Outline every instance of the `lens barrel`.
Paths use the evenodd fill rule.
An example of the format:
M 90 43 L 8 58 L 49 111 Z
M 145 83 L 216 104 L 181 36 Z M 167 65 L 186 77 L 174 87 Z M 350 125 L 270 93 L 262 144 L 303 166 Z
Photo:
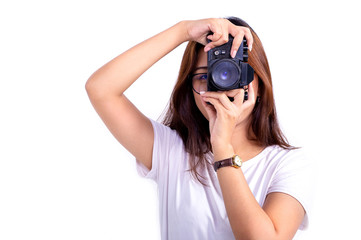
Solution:
M 213 66 L 213 68 L 211 74 L 213 81 L 213 82 L 219 89 L 220 90 L 225 90 L 230 89 L 237 85 L 238 82 L 241 75 L 241 69 L 236 64 L 233 60 L 224 59 L 219 61 Z

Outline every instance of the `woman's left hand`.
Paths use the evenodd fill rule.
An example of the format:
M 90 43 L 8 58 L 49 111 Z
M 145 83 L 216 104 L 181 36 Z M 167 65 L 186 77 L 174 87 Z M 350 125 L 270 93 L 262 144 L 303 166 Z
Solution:
M 225 146 L 230 146 L 232 142 L 232 136 L 237 126 L 241 126 L 242 122 L 246 127 L 246 122 L 254 107 L 256 99 L 256 94 L 253 85 L 254 81 L 249 84 L 248 93 L 248 100 L 244 102 L 244 89 L 238 89 L 222 92 L 213 92 L 209 91 L 201 94 L 203 107 L 204 106 L 209 118 L 209 122 L 211 142 L 213 149 L 222 148 Z M 228 97 L 235 98 L 232 103 Z M 243 131 L 249 131 L 244 127 Z M 207 104 L 208 101 L 211 105 Z

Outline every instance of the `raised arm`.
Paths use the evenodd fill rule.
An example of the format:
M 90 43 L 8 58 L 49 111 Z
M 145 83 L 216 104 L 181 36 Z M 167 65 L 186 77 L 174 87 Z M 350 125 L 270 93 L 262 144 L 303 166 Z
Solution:
M 144 116 L 124 95 L 125 90 L 130 86 L 149 68 L 160 59 L 183 42 L 187 40 L 187 35 L 185 31 L 184 22 L 180 22 L 174 26 L 143 42 L 123 53 L 104 65 L 93 74 L 88 80 L 86 84 L 86 90 L 93 106 L 110 131 L 119 142 L 142 163 L 151 170 L 151 160 L 153 144 L 153 129 L 149 119 Z
M 88 80 L 86 84 L 86 89 L 89 97 L 95 109 L 108 128 L 117 140 L 142 163 L 151 170 L 153 142 L 154 135 L 152 126 L 149 120 L 124 96 L 124 92 L 130 86 L 149 68 L 155 63 L 183 42 L 191 40 L 200 42 L 205 45 L 205 50 L 209 50 L 215 46 L 220 45 L 228 41 L 228 34 L 224 32 L 225 27 L 232 34 L 236 32 L 237 28 L 227 20 L 223 19 L 206 19 L 194 21 L 184 21 L 180 22 L 166 30 L 139 44 L 118 56 L 106 64 L 94 73 Z M 206 37 L 210 31 L 215 32 L 212 36 L 212 43 L 207 44 Z M 240 42 L 234 41 L 234 48 L 238 49 Z

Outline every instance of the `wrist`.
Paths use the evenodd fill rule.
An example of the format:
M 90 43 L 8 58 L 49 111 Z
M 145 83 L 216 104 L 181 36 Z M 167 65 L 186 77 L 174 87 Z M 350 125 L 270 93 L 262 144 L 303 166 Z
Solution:
M 232 157 L 235 153 L 232 145 L 230 144 L 216 144 L 212 145 L 212 147 L 213 151 L 214 159 L 215 162 L 218 161 L 228 158 Z
M 189 26 L 189 22 L 191 21 L 188 20 L 184 20 L 179 22 L 175 25 L 178 27 L 179 31 L 179 36 L 182 41 L 182 42 L 186 42 L 190 40 L 189 32 L 188 30 Z

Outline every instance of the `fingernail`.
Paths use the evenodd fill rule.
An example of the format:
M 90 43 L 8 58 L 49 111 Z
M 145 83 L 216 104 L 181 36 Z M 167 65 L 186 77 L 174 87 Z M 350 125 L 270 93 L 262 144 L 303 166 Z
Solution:
M 252 46 L 250 46 L 249 49 L 250 53 L 252 50 Z
M 231 56 L 233 57 L 231 58 L 235 58 L 236 54 L 237 54 L 237 50 L 235 50 L 233 51 Z
M 207 47 L 204 48 L 204 51 L 207 52 L 211 49 L 208 45 Z
M 201 91 L 199 92 L 200 94 L 201 95 L 205 94 L 205 91 Z

